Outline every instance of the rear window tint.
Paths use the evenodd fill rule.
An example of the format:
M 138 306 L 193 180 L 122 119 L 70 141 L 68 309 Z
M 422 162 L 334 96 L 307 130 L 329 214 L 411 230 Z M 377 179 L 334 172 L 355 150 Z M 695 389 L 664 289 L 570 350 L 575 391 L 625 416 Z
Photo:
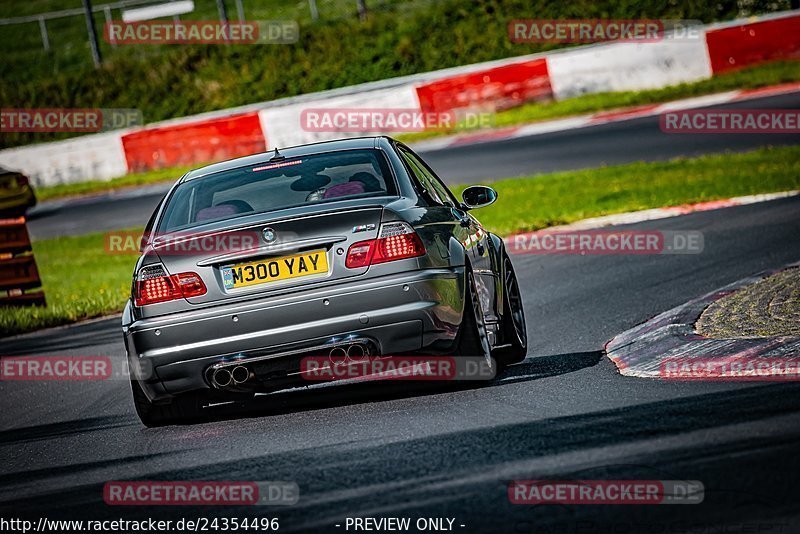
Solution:
M 327 153 L 301 157 L 237 168 L 190 180 L 178 186 L 170 197 L 159 226 L 159 232 L 166 233 L 189 228 L 209 222 L 306 205 L 334 202 L 339 200 L 377 196 L 395 195 L 396 191 L 386 159 L 382 152 L 372 149 L 361 149 Z

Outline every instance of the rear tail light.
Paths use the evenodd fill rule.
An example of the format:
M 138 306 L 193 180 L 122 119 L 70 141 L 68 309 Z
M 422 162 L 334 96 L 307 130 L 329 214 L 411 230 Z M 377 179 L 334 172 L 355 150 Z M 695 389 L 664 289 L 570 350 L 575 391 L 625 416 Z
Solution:
M 359 242 L 349 246 L 346 262 L 346 268 L 358 268 L 391 261 L 421 256 L 425 254 L 425 248 L 420 238 L 409 224 L 402 222 L 382 224 L 377 239 Z
M 17 185 L 19 188 L 23 188 L 29 185 L 29 181 L 27 177 L 26 176 L 21 174 L 17 174 L 15 178 L 16 179 Z
M 373 264 L 421 256 L 425 254 L 425 249 L 419 237 L 412 227 L 406 223 L 392 223 L 382 225 L 378 239 L 375 242 L 374 250 L 371 262 Z
M 349 248 L 345 263 L 347 268 L 358 268 L 368 266 L 372 256 L 374 239 L 369 241 L 364 241 L 354 244 Z
M 205 294 L 207 290 L 205 285 L 198 274 L 189 272 L 172 275 L 168 275 L 161 264 L 142 268 L 136 277 L 134 298 L 136 306 L 140 306 L 184 298 L 196 297 Z

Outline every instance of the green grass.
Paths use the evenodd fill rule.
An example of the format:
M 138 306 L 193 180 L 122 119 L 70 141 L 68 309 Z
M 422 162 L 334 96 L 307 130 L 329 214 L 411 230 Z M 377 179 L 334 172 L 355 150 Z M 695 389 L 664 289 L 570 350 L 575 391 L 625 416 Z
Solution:
M 623 212 L 706 201 L 753 194 L 800 189 L 800 146 L 763 149 L 749 153 L 706 156 L 694 159 L 681 159 L 658 163 L 640 163 L 487 182 L 499 192 L 499 200 L 494 205 L 475 211 L 476 215 L 487 228 L 500 235 L 508 235 L 518 231 L 529 231 L 572 222 L 586 218 Z M 459 186 L 453 190 L 458 196 L 465 186 Z
M 90 194 L 119 189 L 169 182 L 175 182 L 191 167 L 162 169 L 140 173 L 131 174 L 110 180 L 81 182 L 82 183 L 62 184 L 36 188 L 36 197 L 40 201 L 73 196 Z M 199 164 L 191 168 L 200 167 Z
M 498 128 L 621 108 L 658 103 L 739 89 L 757 88 L 791 82 L 800 81 L 800 61 L 785 61 L 760 65 L 722 74 L 709 79 L 652 90 L 603 93 L 584 95 L 555 102 L 551 101 L 531 103 L 495 113 L 489 123 Z M 451 129 L 416 133 L 397 136 L 401 141 L 408 142 L 469 131 L 465 129 Z
M 103 232 L 82 236 L 58 238 L 34 242 L 33 247 L 48 307 L 12 308 L 0 308 L 0 337 L 51 326 L 59 325 L 113 313 L 120 312 L 130 291 L 132 273 L 137 255 L 110 255 L 105 252 Z
M 660 163 L 638 163 L 590 170 L 565 172 L 492 182 L 500 196 L 495 205 L 474 212 L 487 228 L 500 235 L 508 235 L 518 231 L 534 230 L 595 216 L 658 207 L 705 201 L 751 194 L 800 189 L 800 147 L 766 148 L 752 153 L 719 155 Z M 34 248 L 48 303 L 45 309 L 0 309 L 0 337 L 121 311 L 128 294 L 135 255 L 110 255 L 105 252 L 103 233 L 77 237 L 66 237 L 35 242 Z M 464 185 L 454 189 L 459 195 Z

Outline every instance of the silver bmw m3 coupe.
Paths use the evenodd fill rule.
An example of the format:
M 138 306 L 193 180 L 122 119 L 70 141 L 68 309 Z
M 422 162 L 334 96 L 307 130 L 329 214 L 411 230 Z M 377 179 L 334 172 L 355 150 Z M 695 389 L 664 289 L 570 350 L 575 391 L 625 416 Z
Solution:
M 458 201 L 428 165 L 408 147 L 386 136 L 334 141 L 278 150 L 210 165 L 187 173 L 178 180 L 152 215 L 142 238 L 141 255 L 134 269 L 131 297 L 124 310 L 122 325 L 136 410 L 144 425 L 154 426 L 198 419 L 209 403 L 247 399 L 256 394 L 305 385 L 301 360 L 313 356 L 329 357 L 332 366 L 368 358 L 389 358 L 399 355 L 443 355 L 485 358 L 488 366 L 502 366 L 523 360 L 527 347 L 522 301 L 513 267 L 500 238 L 484 229 L 471 212 L 496 201 L 497 193 L 489 187 L 471 186 Z

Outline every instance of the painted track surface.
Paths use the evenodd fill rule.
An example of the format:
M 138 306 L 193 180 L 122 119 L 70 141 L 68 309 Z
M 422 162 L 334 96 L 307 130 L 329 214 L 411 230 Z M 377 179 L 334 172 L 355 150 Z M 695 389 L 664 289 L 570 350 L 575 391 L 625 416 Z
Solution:
M 796 453 L 800 440 L 800 385 L 680 383 L 622 377 L 602 355 L 603 344 L 614 335 L 662 311 L 745 276 L 800 259 L 800 199 L 794 198 L 637 224 L 626 228 L 704 231 L 705 251 L 698 255 L 644 256 L 515 256 L 532 341 L 526 361 L 511 368 L 488 386 L 447 389 L 386 383 L 299 390 L 262 397 L 242 413 L 217 412 L 217 420 L 198 425 L 145 430 L 134 415 L 128 385 L 122 381 L 55 383 L 0 382 L 4 408 L 0 413 L 0 513 L 3 517 L 136 518 L 218 516 L 237 517 L 278 516 L 283 530 L 342 531 L 346 516 L 455 517 L 456 532 L 682 532 L 729 524 L 731 531 L 796 532 L 800 521 L 795 489 L 800 463 Z M 293 508 L 124 508 L 104 506 L 101 491 L 106 480 L 295 480 L 301 488 L 301 502 Z M 698 506 L 515 506 L 508 503 L 506 488 L 511 479 L 635 479 L 702 480 L 706 499 Z M 123 355 L 117 319 L 39 333 L 4 342 L 3 354 Z

